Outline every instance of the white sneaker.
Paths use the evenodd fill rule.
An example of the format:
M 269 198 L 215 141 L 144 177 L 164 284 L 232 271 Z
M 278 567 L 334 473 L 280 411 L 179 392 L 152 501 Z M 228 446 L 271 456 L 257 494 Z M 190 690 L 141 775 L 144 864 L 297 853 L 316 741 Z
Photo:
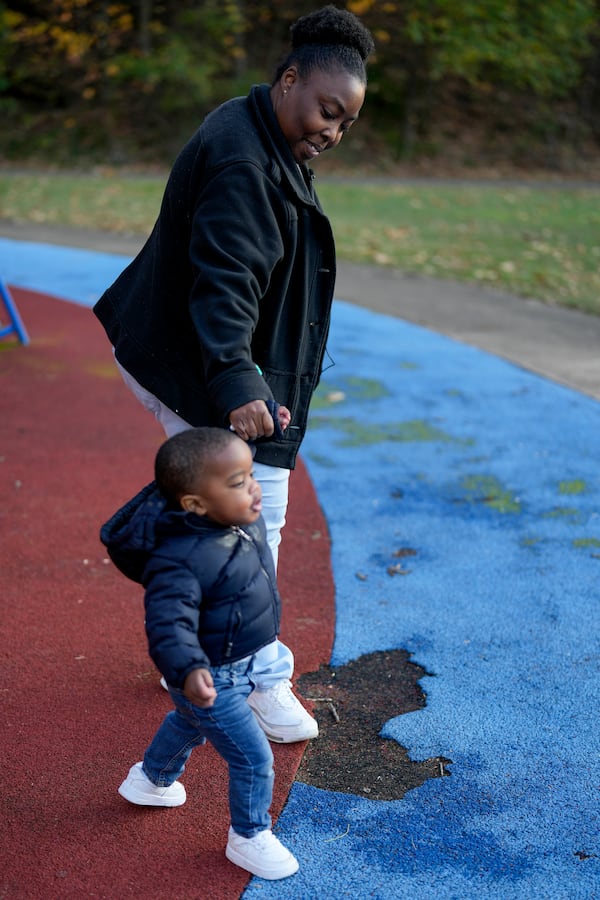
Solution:
M 311 739 L 318 736 L 318 726 L 316 721 L 305 709 L 292 692 L 290 680 L 281 680 L 273 687 L 266 691 L 253 690 L 248 699 L 248 703 L 254 712 L 259 724 L 270 740 L 282 743 L 288 743 Z
M 225 853 L 227 858 L 234 864 L 259 877 L 270 880 L 281 879 L 292 875 L 298 871 L 299 863 L 290 851 L 286 849 L 270 830 L 261 831 L 251 839 L 238 834 L 230 827 L 228 841 Z
M 130 802 L 139 805 L 143 805 L 163 807 L 175 807 L 183 805 L 186 800 L 186 792 L 184 786 L 177 781 L 166 787 L 160 787 L 153 784 L 143 771 L 141 761 L 131 767 L 127 777 L 118 789 L 119 794 Z

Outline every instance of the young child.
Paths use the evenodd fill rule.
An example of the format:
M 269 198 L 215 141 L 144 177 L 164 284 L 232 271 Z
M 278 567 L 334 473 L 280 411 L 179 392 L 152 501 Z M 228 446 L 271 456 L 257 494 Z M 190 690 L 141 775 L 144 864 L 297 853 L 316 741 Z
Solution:
M 113 517 L 100 534 L 118 568 L 145 586 L 146 629 L 150 656 L 166 680 L 175 709 L 167 714 L 140 762 L 134 764 L 118 792 L 133 804 L 172 807 L 184 804 L 187 792 L 178 780 L 194 747 L 209 740 L 228 764 L 231 825 L 225 855 L 233 863 L 259 877 L 279 880 L 298 871 L 298 860 L 273 836 L 269 812 L 273 787 L 273 756 L 270 745 L 246 699 L 253 690 L 253 666 L 256 652 L 276 639 L 280 622 L 280 604 L 271 552 L 267 544 L 261 512 L 261 490 L 254 476 L 251 448 L 233 432 L 218 428 L 204 427 L 184 431 L 167 440 L 159 449 L 155 464 L 155 480 Z

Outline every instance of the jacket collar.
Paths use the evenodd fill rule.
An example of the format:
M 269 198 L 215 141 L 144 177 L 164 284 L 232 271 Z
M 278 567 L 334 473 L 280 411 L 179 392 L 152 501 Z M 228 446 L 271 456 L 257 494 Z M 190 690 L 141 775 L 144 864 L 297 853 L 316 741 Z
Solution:
M 272 151 L 275 166 L 279 171 L 279 178 L 285 181 L 300 201 L 313 206 L 317 205 L 312 185 L 313 175 L 312 171 L 306 165 L 300 166 L 295 160 L 277 119 L 273 107 L 270 92 L 270 87 L 267 83 L 253 86 L 248 97 L 251 108 L 255 115 L 265 141 Z M 272 174 L 277 178 L 278 173 L 274 170 Z
M 185 511 L 181 509 L 173 509 L 165 508 L 159 516 L 156 523 L 157 533 L 164 534 L 179 533 L 212 534 L 231 530 L 227 527 L 215 522 L 204 516 L 200 516 L 193 512 Z

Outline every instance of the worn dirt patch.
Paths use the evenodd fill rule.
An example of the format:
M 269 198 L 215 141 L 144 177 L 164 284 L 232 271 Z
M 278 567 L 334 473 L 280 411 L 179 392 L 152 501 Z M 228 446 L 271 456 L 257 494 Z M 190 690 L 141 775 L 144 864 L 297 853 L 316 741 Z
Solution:
M 297 680 L 297 686 L 302 695 L 313 703 L 320 731 L 319 737 L 308 744 L 295 780 L 326 790 L 355 794 L 379 800 L 394 800 L 402 798 L 407 791 L 420 786 L 428 779 L 451 775 L 446 766 L 452 762 L 442 756 L 419 761 L 409 759 L 407 750 L 395 741 L 380 736 L 381 729 L 386 721 L 401 714 L 416 710 L 426 705 L 426 697 L 418 682 L 429 673 L 409 660 L 409 654 L 403 650 L 371 653 L 340 667 L 321 665 L 317 671 L 303 675 Z

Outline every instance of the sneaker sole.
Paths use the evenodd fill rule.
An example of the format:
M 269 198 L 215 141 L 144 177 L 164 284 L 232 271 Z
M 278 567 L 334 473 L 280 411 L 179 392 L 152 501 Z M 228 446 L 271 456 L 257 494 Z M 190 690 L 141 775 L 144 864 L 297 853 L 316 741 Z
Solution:
M 258 877 L 268 880 L 279 880 L 290 876 L 296 873 L 299 868 L 299 863 L 291 854 L 287 864 L 282 864 L 277 870 L 261 868 L 259 865 L 253 866 L 246 861 L 244 857 L 228 845 L 227 845 L 225 853 L 227 859 L 232 863 Z
M 314 727 L 311 727 L 310 732 L 306 731 L 302 733 L 293 735 L 289 734 L 277 733 L 271 730 L 270 725 L 261 717 L 260 712 L 255 709 L 250 702 L 248 704 L 253 712 L 259 725 L 266 735 L 269 740 L 279 743 L 293 743 L 308 740 L 318 737 L 318 725 L 314 721 Z
M 310 734 L 306 731 L 300 734 L 288 735 L 273 732 L 268 724 L 262 720 L 258 713 L 253 709 L 256 718 L 261 728 L 269 740 L 279 743 L 292 743 L 314 739 L 318 736 L 318 726 L 311 730 Z
M 270 741 L 283 744 L 301 742 L 311 740 L 318 736 L 318 731 L 310 734 L 304 734 L 300 736 L 283 736 L 276 734 L 270 733 L 265 727 L 261 725 L 265 734 Z

